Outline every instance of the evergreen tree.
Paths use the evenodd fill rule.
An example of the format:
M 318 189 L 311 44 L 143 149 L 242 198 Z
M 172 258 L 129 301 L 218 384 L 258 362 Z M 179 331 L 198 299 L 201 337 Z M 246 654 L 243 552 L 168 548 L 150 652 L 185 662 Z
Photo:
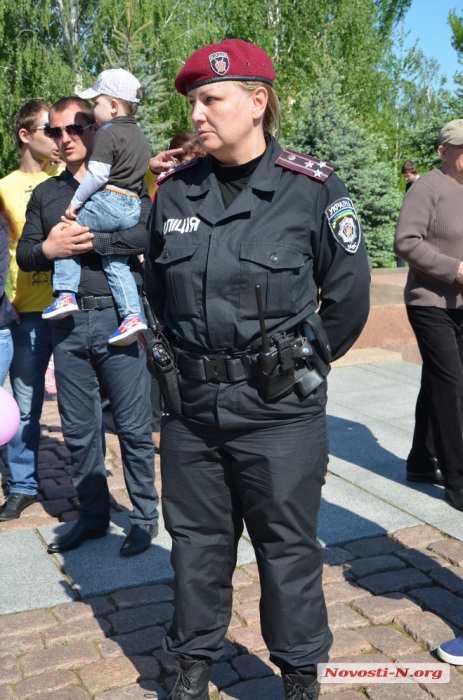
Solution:
M 326 56 L 324 63 L 319 70 L 317 83 L 309 93 L 303 103 L 303 116 L 296 128 L 297 136 L 291 140 L 291 145 L 301 151 L 330 162 L 346 185 L 353 199 L 360 221 L 370 259 L 375 267 L 386 267 L 394 264 L 393 241 L 396 223 L 402 199 L 396 185 L 396 175 L 393 167 L 379 158 L 378 154 L 385 145 L 381 137 L 369 132 L 341 91 L 341 79 L 336 68 Z
M 137 29 L 133 28 L 130 3 L 126 1 L 126 31 L 113 30 L 113 41 L 116 47 L 113 51 L 104 46 L 107 59 L 106 68 L 123 68 L 134 74 L 142 85 L 143 93 L 143 98 L 136 115 L 138 124 L 148 138 L 153 154 L 165 148 L 165 133 L 168 129 L 170 123 L 161 121 L 160 111 L 168 101 L 168 96 L 165 86 L 165 79 L 161 75 L 159 66 L 153 58 L 155 54 L 153 46 L 147 46 L 142 38 L 145 31 L 151 26 L 152 22 L 145 23 Z

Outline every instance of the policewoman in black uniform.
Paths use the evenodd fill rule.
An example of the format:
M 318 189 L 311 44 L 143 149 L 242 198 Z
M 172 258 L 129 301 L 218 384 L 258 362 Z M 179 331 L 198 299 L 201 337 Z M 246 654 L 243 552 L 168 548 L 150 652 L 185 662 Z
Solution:
M 173 541 L 172 562 L 175 573 L 175 613 L 164 647 L 177 658 L 178 672 L 173 700 L 206 700 L 210 664 L 220 660 L 231 613 L 233 572 L 244 521 L 255 550 L 262 592 L 260 605 L 262 632 L 273 662 L 282 669 L 286 698 L 301 700 L 318 697 L 316 663 L 327 662 L 331 639 L 322 589 L 322 560 L 316 532 L 321 493 L 327 467 L 326 382 L 330 360 L 341 357 L 360 335 L 369 311 L 369 271 L 358 219 L 346 188 L 326 162 L 282 148 L 269 132 L 278 116 L 278 100 L 271 86 L 276 77 L 269 57 L 261 48 L 240 40 L 228 40 L 195 51 L 176 78 L 175 87 L 191 104 L 191 119 L 208 156 L 195 159 L 163 177 L 154 202 L 146 275 L 148 298 L 157 318 L 163 320 L 171 351 L 159 344 L 147 348 L 158 360 L 172 353 L 178 373 L 169 361 L 157 366 L 170 412 L 162 424 L 161 451 L 164 519 Z

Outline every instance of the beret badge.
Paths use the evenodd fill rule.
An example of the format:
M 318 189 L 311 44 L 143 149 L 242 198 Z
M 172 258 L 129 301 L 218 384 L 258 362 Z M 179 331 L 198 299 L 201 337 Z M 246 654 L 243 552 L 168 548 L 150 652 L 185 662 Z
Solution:
M 220 51 L 209 55 L 209 59 L 212 70 L 218 75 L 222 76 L 226 74 L 230 67 L 230 63 L 228 55 L 226 52 L 220 52 Z

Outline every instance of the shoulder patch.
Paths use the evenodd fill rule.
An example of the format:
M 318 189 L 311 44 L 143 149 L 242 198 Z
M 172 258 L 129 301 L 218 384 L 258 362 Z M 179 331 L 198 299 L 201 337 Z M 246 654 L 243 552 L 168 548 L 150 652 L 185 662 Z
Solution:
M 289 149 L 285 149 L 276 160 L 276 164 L 287 169 L 302 173 L 318 181 L 325 182 L 334 170 L 334 168 L 326 162 L 311 156 L 295 152 Z
M 337 243 L 347 252 L 351 254 L 355 254 L 360 244 L 361 236 L 361 228 L 352 200 L 347 197 L 342 197 L 329 205 L 325 211 L 330 229 Z
M 191 167 L 197 163 L 200 157 L 197 156 L 185 163 L 179 165 L 165 173 L 160 175 L 156 180 L 156 184 L 160 185 L 167 179 L 177 173 L 190 167 Z

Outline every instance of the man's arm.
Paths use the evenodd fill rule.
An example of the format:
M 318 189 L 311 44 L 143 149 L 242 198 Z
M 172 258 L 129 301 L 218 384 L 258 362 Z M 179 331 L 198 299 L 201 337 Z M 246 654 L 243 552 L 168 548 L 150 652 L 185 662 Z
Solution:
M 461 261 L 457 259 L 441 253 L 427 242 L 428 231 L 433 221 L 438 200 L 438 194 L 428 182 L 420 178 L 404 197 L 395 235 L 394 252 L 416 269 L 447 284 L 451 284 L 456 281 L 461 282 Z
M 103 257 L 111 255 L 118 255 L 127 256 L 144 253 L 147 243 L 148 237 L 147 224 L 151 210 L 152 204 L 147 192 L 146 184 L 143 183 L 142 193 L 140 197 L 141 201 L 141 210 L 140 219 L 137 225 L 131 228 L 116 232 L 109 233 L 97 232 L 94 233 L 93 247 L 94 251 Z
M 45 182 L 37 187 L 32 194 L 26 212 L 26 222 L 16 250 L 16 257 L 19 268 L 26 272 L 51 270 L 53 260 L 87 252 L 93 249 L 92 240 L 93 234 L 89 232 L 87 227 L 70 226 L 62 222 L 55 225 L 48 234 L 44 230 L 42 218 L 43 207 L 47 205 L 47 195 L 49 183 Z

